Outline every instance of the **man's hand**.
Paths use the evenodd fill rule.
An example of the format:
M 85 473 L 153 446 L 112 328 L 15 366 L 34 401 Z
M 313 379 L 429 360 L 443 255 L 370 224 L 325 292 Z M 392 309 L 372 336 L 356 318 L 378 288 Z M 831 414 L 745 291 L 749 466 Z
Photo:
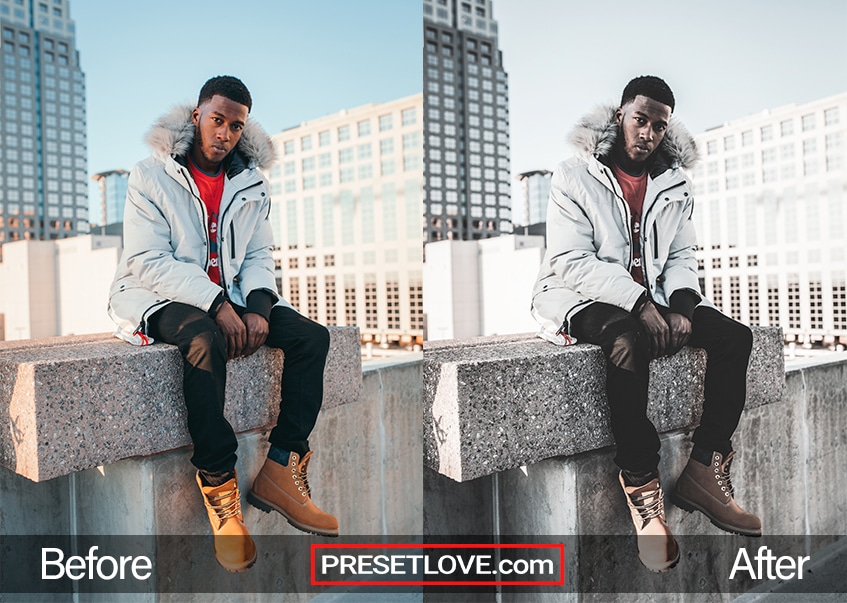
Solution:
M 262 315 L 251 312 L 243 314 L 242 320 L 246 328 L 247 336 L 247 342 L 243 352 L 244 357 L 250 356 L 260 347 L 264 344 L 269 332 L 269 327 L 268 322 Z
M 692 326 L 691 322 L 685 315 L 672 312 L 667 315 L 666 321 L 670 330 L 670 347 L 668 351 L 669 356 L 677 353 L 689 340 L 692 332 Z
M 649 339 L 649 347 L 651 358 L 655 359 L 664 355 L 670 344 L 671 338 L 671 333 L 668 324 L 653 304 L 649 301 L 644 305 L 639 313 L 639 319 L 644 328 Z
M 215 317 L 215 321 L 226 339 L 229 360 L 235 358 L 241 355 L 247 343 L 247 329 L 245 324 L 232 307 L 228 301 L 222 304 Z

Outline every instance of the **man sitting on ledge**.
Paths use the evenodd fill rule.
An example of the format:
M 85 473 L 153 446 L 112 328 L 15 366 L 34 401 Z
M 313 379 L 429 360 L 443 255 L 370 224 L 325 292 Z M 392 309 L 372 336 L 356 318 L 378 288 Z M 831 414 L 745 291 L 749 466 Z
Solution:
M 665 571 L 675 566 L 681 554 L 666 522 L 658 470 L 660 441 L 655 427 L 647 417 L 649 360 L 675 354 L 686 344 L 707 350 L 704 413 L 693 436 L 694 446 L 688 463 L 676 484 L 675 502 L 686 511 L 700 510 L 720 529 L 746 535 L 761 535 L 761 521 L 735 503 L 729 470 L 735 454 L 731 441 L 745 403 L 747 367 L 752 346 L 751 329 L 720 313 L 699 291 L 691 188 L 684 170 L 697 159 L 695 142 L 685 129 L 670 118 L 676 101 L 668 85 L 658 77 L 644 76 L 631 80 L 624 89 L 619 107 L 603 107 L 579 122 L 571 138 L 580 155 L 560 164 L 554 171 L 547 220 L 547 250 L 533 292 L 533 314 L 542 326 L 541 337 L 563 345 L 578 339 L 600 346 L 607 360 L 607 394 L 621 483 L 638 536 L 639 559 L 651 571 Z
M 158 120 L 146 138 L 154 154 L 134 167 L 130 175 L 124 221 L 124 250 L 110 293 L 109 313 L 119 325 L 118 336 L 142 346 L 156 339 L 176 345 L 184 358 L 184 393 L 198 482 L 215 537 L 215 556 L 229 572 L 248 569 L 258 556 L 243 520 L 236 471 L 236 436 L 224 413 L 227 361 L 252 355 L 263 344 L 285 351 L 279 419 L 271 433 L 269 454 L 246 499 L 263 511 L 278 510 L 296 529 L 328 536 L 338 535 L 337 519 L 313 505 L 306 475 L 311 454 L 308 441 L 322 403 L 324 367 L 329 346 L 328 329 L 301 315 L 276 293 L 268 185 L 258 168 L 267 168 L 276 158 L 272 141 L 248 116 L 253 101 L 243 82 L 229 75 L 209 79 L 201 89 L 197 104 L 178 107 Z

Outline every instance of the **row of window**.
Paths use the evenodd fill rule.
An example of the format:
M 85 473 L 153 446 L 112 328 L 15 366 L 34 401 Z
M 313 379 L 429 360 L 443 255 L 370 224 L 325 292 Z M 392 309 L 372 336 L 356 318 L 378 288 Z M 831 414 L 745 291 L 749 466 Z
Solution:
M 788 330 L 796 331 L 807 328 L 813 331 L 823 331 L 825 327 L 824 299 L 822 282 L 812 277 L 804 285 L 808 293 L 804 307 L 800 279 L 795 275 L 790 278 L 784 289 L 780 289 L 777 275 L 768 275 L 767 280 L 766 296 L 763 300 L 760 294 L 759 279 L 755 274 L 748 278 L 745 296 L 740 277 L 730 277 L 729 315 L 738 320 L 743 320 L 742 307 L 748 308 L 748 322 L 753 325 L 760 325 L 763 309 L 767 312 L 767 325 L 781 325 Z M 847 331 L 847 285 L 843 281 L 834 284 L 826 294 L 832 301 L 831 326 L 836 332 Z M 711 299 L 718 307 L 726 310 L 723 292 L 723 281 L 719 276 L 711 280 Z M 804 321 L 807 327 L 803 327 Z
M 462 229 L 457 227 L 453 228 L 425 228 L 426 241 L 430 242 L 444 240 L 466 240 L 469 233 L 471 240 L 477 240 L 511 233 L 514 229 L 511 221 L 507 220 L 485 220 L 484 224 L 484 228 Z
M 401 111 L 401 127 L 417 124 L 417 108 L 409 108 Z M 355 130 L 359 138 L 369 136 L 372 132 L 372 120 L 369 118 L 355 123 Z M 378 132 L 390 131 L 394 126 L 394 114 L 385 114 L 377 118 Z M 336 128 L 336 142 L 350 141 L 354 125 L 346 124 Z M 307 151 L 314 148 L 315 136 L 310 134 L 299 137 L 300 151 Z M 325 130 L 317 133 L 317 143 L 320 148 L 332 144 L 331 130 Z M 297 140 L 291 139 L 282 142 L 284 155 L 290 155 L 296 153 Z
M 779 167 L 767 167 L 759 171 L 747 171 L 740 174 L 727 175 L 722 181 L 711 179 L 706 181 L 705 192 L 710 194 L 717 193 L 721 190 L 731 190 L 775 182 L 783 180 L 793 180 L 797 178 L 815 176 L 823 172 L 830 173 L 838 173 L 846 166 L 842 152 L 825 156 L 822 161 L 816 157 L 803 160 L 801 171 L 794 163 L 786 164 Z
M 440 32 L 433 28 L 426 28 L 425 33 L 426 39 L 432 41 L 439 41 L 444 44 L 454 44 L 454 33 L 447 31 Z M 477 40 L 471 37 L 465 36 L 465 47 L 469 50 L 479 50 L 486 54 L 491 54 L 493 47 L 490 42 L 482 40 Z M 464 10 L 467 4 L 463 4 L 463 8 L 464 12 L 471 12 L 468 10 Z M 484 8 L 478 9 L 484 12 Z
M 337 153 L 337 163 L 341 165 L 358 161 L 367 161 L 373 158 L 371 142 L 356 146 L 340 149 Z M 300 160 L 301 171 L 305 173 L 316 169 L 332 167 L 332 154 L 330 152 L 305 157 Z M 402 150 L 407 153 L 417 151 L 421 149 L 421 137 L 420 132 L 413 132 L 402 135 Z M 282 175 L 289 176 L 295 174 L 297 164 L 294 159 L 273 167 L 269 173 L 272 178 Z M 395 153 L 394 138 L 380 140 L 379 151 L 381 158 Z
M 330 171 L 322 172 L 316 175 L 305 175 L 300 179 L 288 179 L 283 182 L 275 181 L 271 182 L 271 193 L 276 195 L 282 193 L 296 193 L 299 181 L 301 190 L 309 190 L 319 187 L 328 187 L 336 183 L 333 179 L 333 174 L 338 173 L 337 183 L 347 183 L 357 180 L 367 180 L 374 177 L 374 166 L 371 162 L 352 167 L 341 168 L 336 172 Z M 403 172 L 413 172 L 423 170 L 422 156 L 418 153 L 404 155 L 402 164 Z M 379 162 L 380 176 L 387 176 L 395 174 L 397 170 L 397 164 L 395 158 L 384 158 Z
M 722 141 L 723 151 L 730 151 L 736 148 L 737 140 L 740 136 L 740 143 L 742 147 L 751 146 L 754 142 L 754 133 L 752 129 L 740 133 L 740 135 L 730 134 L 718 139 L 714 139 L 706 142 L 707 155 L 712 155 L 718 153 L 718 144 Z M 840 111 L 838 106 L 823 110 L 823 127 L 829 127 L 840 123 Z M 810 113 L 799 118 L 800 126 L 800 131 L 805 132 L 813 131 L 817 126 L 819 118 L 818 114 Z M 797 119 L 791 118 L 779 122 L 778 126 L 780 137 L 786 137 L 795 135 Z M 759 128 L 760 142 L 766 142 L 774 139 L 777 124 L 767 124 Z
M 364 291 L 360 301 L 354 275 L 345 275 L 343 298 L 337 298 L 336 275 L 325 275 L 324 280 L 324 288 L 320 298 L 318 294 L 318 280 L 316 276 L 306 277 L 306 300 L 305 308 L 301 298 L 300 277 L 290 277 L 288 281 L 288 301 L 304 315 L 328 325 L 338 325 L 338 312 L 343 309 L 345 325 L 357 325 L 363 330 L 379 330 L 379 298 L 376 275 L 365 275 Z M 388 331 L 401 331 L 401 306 L 400 285 L 396 275 L 389 275 L 385 279 L 384 290 L 385 308 L 384 321 Z M 421 330 L 423 326 L 423 286 L 421 281 L 410 283 L 408 288 L 409 310 L 408 323 L 412 331 Z M 325 316 L 319 316 L 319 299 L 323 299 L 324 303 Z M 282 295 L 282 281 L 278 278 L 278 286 Z

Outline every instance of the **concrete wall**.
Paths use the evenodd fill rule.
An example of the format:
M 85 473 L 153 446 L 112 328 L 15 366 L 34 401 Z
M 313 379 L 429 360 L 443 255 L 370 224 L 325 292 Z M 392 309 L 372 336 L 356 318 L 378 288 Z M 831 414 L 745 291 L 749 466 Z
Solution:
M 255 567 L 243 574 L 229 575 L 214 563 L 209 527 L 190 461 L 190 446 L 151 456 L 132 458 L 39 483 L 35 483 L 0 467 L 0 533 L 6 537 L 14 535 L 93 535 L 176 536 L 157 555 L 156 589 L 166 592 L 189 578 L 208 590 L 265 591 L 269 593 L 232 595 L 176 594 L 104 595 L 78 594 L 78 601 L 307 601 L 318 591 L 308 583 L 308 543 L 327 540 L 307 536 L 289 526 L 279 515 L 263 513 L 243 502 L 245 521 L 257 541 L 260 556 Z M 411 536 L 422 533 L 422 504 L 420 360 L 386 362 L 364 370 L 362 394 L 356 401 L 323 409 L 309 443 L 315 452 L 309 474 L 314 502 L 338 517 L 342 536 L 363 535 L 371 540 L 382 535 Z M 267 430 L 239 434 L 239 481 L 244 495 L 264 460 Z M 70 596 L 41 597 L 28 598 L 33 601 L 71 600 Z
M 570 592 L 524 595 L 504 590 L 501 601 L 557 601 L 639 600 L 634 593 L 620 598 L 588 592 L 599 576 L 606 580 L 604 590 L 631 593 L 669 590 L 678 593 L 661 597 L 653 594 L 649 600 L 689 601 L 705 587 L 697 581 L 712 579 L 716 568 L 705 565 L 703 551 L 685 550 L 679 566 L 664 581 L 637 566 L 634 538 L 614 539 L 614 535 L 632 535 L 632 527 L 613 461 L 613 446 L 571 456 L 554 457 L 534 464 L 459 483 L 426 468 L 424 472 L 424 534 L 464 535 L 541 535 L 557 539 L 571 535 L 604 535 L 607 546 L 628 547 L 628 567 L 603 566 L 609 550 L 602 556 L 584 554 L 582 564 L 576 565 L 581 552 L 572 549 L 567 573 Z M 733 440 L 738 456 L 732 468 L 738 503 L 762 517 L 765 539 L 770 535 L 830 536 L 847 534 L 847 496 L 844 485 L 847 460 L 847 360 L 791 370 L 786 374 L 786 387 L 780 399 L 746 410 Z M 660 471 L 666 494 L 673 491 L 676 479 L 686 463 L 691 444 L 686 429 L 663 433 Z M 689 514 L 668 503 L 666 507 L 669 525 L 675 534 L 696 538 L 722 534 L 699 513 Z M 733 595 L 719 591 L 701 600 L 728 601 Z M 813 549 L 828 543 L 828 538 L 813 538 L 808 545 Z M 730 542 L 725 536 L 708 543 Z

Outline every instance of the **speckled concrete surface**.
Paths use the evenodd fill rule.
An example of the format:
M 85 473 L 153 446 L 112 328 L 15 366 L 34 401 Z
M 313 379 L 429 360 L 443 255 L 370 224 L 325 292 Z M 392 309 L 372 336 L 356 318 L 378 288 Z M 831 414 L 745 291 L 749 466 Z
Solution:
M 105 334 L 0 343 L 0 424 L 9 427 L 0 429 L 0 464 L 36 482 L 133 456 L 154 454 L 189 444 L 182 390 L 182 362 L 175 347 L 159 343 L 146 347 L 134 347 Z M 229 362 L 226 415 L 238 433 L 274 423 L 279 408 L 279 387 L 284 361 L 282 352 L 264 347 L 251 357 Z M 358 400 L 362 386 L 358 328 L 352 327 L 330 327 L 331 345 L 325 373 L 324 408 L 329 408 Z
M 541 461 L 552 456 L 577 454 L 612 444 L 605 390 L 605 363 L 598 347 L 584 344 L 560 348 L 529 335 L 514 335 L 427 344 L 424 351 L 424 465 L 459 482 Z M 702 407 L 706 355 L 702 350 L 686 348 L 674 357 L 659 360 L 651 364 L 651 386 L 648 413 L 661 432 L 688 427 L 698 420 Z M 781 331 L 777 328 L 754 328 L 754 349 L 748 374 L 748 409 L 778 400 L 784 387 L 784 369 Z

